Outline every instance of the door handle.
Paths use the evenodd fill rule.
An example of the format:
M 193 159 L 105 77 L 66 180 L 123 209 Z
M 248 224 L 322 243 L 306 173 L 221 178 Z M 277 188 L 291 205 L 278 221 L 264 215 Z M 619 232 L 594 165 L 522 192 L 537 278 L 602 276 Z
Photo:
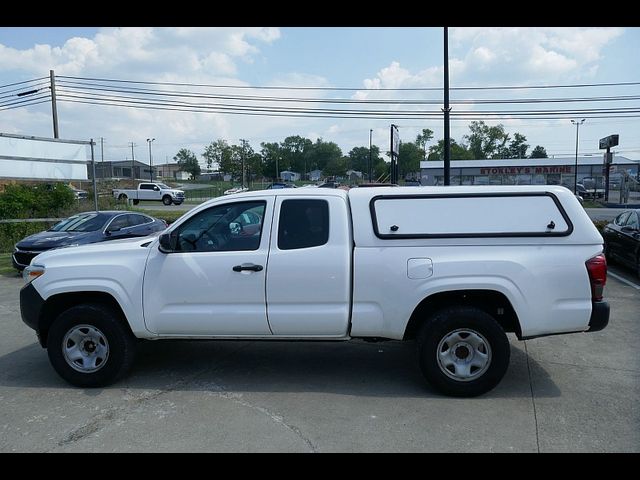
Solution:
M 257 265 L 250 263 L 243 263 L 245 264 L 233 266 L 233 271 L 236 272 L 247 271 L 251 271 L 258 272 L 263 270 L 263 266 L 261 265 Z

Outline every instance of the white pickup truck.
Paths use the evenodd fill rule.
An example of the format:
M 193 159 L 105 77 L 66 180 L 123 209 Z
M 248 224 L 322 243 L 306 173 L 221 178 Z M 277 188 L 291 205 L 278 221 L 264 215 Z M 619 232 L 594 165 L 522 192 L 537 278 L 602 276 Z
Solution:
M 511 351 L 506 332 L 513 332 L 519 340 L 548 335 L 601 330 L 608 324 L 609 305 L 602 299 L 607 267 L 602 251 L 603 239 L 571 192 L 560 186 L 497 187 L 391 187 L 351 189 L 289 189 L 254 191 L 210 200 L 188 212 L 159 237 L 119 241 L 56 250 L 36 256 L 23 275 L 27 283 L 20 293 L 22 319 L 35 330 L 56 371 L 71 384 L 86 387 L 106 386 L 122 377 L 132 365 L 137 339 L 257 339 L 343 341 L 358 338 L 372 340 L 416 340 L 420 367 L 429 384 L 445 394 L 460 396 L 480 395 L 497 385 L 507 370 Z
M 162 183 L 140 183 L 137 189 L 113 189 L 112 193 L 115 198 L 122 201 L 132 200 L 135 206 L 142 200 L 147 201 L 162 201 L 164 205 L 168 206 L 172 204 L 180 205 L 185 199 L 184 191 L 172 188 Z

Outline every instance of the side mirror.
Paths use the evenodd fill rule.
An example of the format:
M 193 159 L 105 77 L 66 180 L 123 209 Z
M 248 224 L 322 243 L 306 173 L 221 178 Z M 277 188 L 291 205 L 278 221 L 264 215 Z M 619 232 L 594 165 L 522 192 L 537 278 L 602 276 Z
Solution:
M 177 235 L 173 233 L 164 233 L 159 236 L 159 250 L 164 253 L 170 253 L 176 251 L 177 239 Z
M 113 233 L 118 232 L 123 228 L 121 227 L 113 227 L 115 228 L 109 228 L 105 233 L 106 235 L 110 235 Z

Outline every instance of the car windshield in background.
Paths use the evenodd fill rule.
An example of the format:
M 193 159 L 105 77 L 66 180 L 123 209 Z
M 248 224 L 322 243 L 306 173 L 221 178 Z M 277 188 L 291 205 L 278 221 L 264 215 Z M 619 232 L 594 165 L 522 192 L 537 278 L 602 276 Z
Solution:
M 96 231 L 102 228 L 110 217 L 109 215 L 98 213 L 91 213 L 88 214 L 73 216 L 53 226 L 49 231 L 63 231 L 86 232 Z

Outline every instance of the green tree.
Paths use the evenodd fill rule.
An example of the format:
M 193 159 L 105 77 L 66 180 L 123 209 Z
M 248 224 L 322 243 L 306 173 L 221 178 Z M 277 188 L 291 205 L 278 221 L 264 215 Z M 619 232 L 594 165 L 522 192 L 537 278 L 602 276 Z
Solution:
M 318 138 L 306 151 L 303 160 L 304 161 L 302 172 L 308 172 L 315 169 L 322 170 L 324 175 L 336 175 L 334 174 L 327 174 L 325 171 L 327 165 L 331 162 L 333 168 L 341 163 L 339 160 L 343 157 L 342 151 L 336 143 L 332 142 L 325 142 L 322 138 Z M 345 172 L 348 167 L 348 162 L 345 162 Z
M 514 134 L 514 138 L 511 142 L 508 148 L 509 158 L 527 158 L 526 154 L 529 147 L 529 145 L 525 143 L 527 137 L 517 132 Z
M 324 176 L 345 176 L 347 168 L 348 157 L 332 157 L 327 162 L 322 170 Z
M 400 142 L 398 161 L 399 178 L 405 178 L 408 176 L 414 177 L 416 172 L 420 172 L 420 161 L 423 160 L 425 155 L 423 149 L 419 147 L 416 143 L 410 142 Z
M 545 148 L 539 145 L 537 145 L 532 151 L 530 157 L 531 158 L 548 158 L 548 156 Z
M 190 174 L 192 179 L 196 178 L 201 173 L 201 169 L 199 164 L 197 158 L 196 154 L 190 150 L 184 148 L 179 150 L 179 151 L 173 158 L 177 163 L 180 167 L 180 170 L 186 172 Z
M 468 144 L 468 150 L 470 150 L 474 159 L 480 159 L 499 158 L 506 154 L 505 146 L 510 136 L 506 133 L 502 124 L 490 127 L 483 121 L 472 121 L 469 126 L 470 134 L 463 137 Z
M 206 147 L 202 156 L 204 157 L 206 162 L 207 168 L 211 169 L 214 163 L 216 164 L 218 169 L 220 169 L 220 165 L 226 160 L 228 159 L 231 154 L 231 150 L 226 140 L 220 139 L 213 142 Z
M 282 154 L 280 144 L 276 142 L 271 143 L 265 142 L 261 142 L 261 149 L 260 153 L 262 165 L 262 172 L 267 176 L 274 179 L 278 178 L 278 173 L 283 170 L 282 159 Z
M 473 155 L 464 144 L 461 145 L 456 143 L 455 139 L 451 138 L 451 142 L 450 151 L 452 160 L 465 160 L 474 159 Z M 428 160 L 444 160 L 444 140 L 440 139 L 437 143 L 429 148 L 428 156 Z
M 309 139 L 297 135 L 287 137 L 280 144 L 281 153 L 283 166 L 280 166 L 280 171 L 287 170 L 295 171 L 301 173 L 305 172 L 305 162 L 307 162 L 307 168 L 309 151 L 313 147 L 313 142 Z
M 426 128 L 427 129 L 422 129 L 421 133 L 417 135 L 415 143 L 423 152 L 423 158 L 426 159 L 427 157 L 427 143 L 433 139 L 434 132 L 430 129 Z
M 233 179 L 237 181 L 242 181 L 242 169 L 244 164 L 245 172 L 245 185 L 246 187 L 247 175 L 247 167 L 251 168 L 250 163 L 251 159 L 256 155 L 253 149 L 247 140 L 240 139 L 240 145 L 234 144 L 230 146 L 230 154 L 228 159 L 221 165 L 221 169 L 226 173 L 231 174 Z M 256 161 L 260 164 L 260 159 Z
M 348 169 L 351 169 L 362 172 L 368 182 L 369 154 L 369 147 L 354 147 L 349 153 Z M 383 158 L 380 155 L 380 150 L 378 146 L 372 145 L 371 151 L 372 175 L 373 177 L 377 167 L 382 163 L 384 168 L 385 163 Z

